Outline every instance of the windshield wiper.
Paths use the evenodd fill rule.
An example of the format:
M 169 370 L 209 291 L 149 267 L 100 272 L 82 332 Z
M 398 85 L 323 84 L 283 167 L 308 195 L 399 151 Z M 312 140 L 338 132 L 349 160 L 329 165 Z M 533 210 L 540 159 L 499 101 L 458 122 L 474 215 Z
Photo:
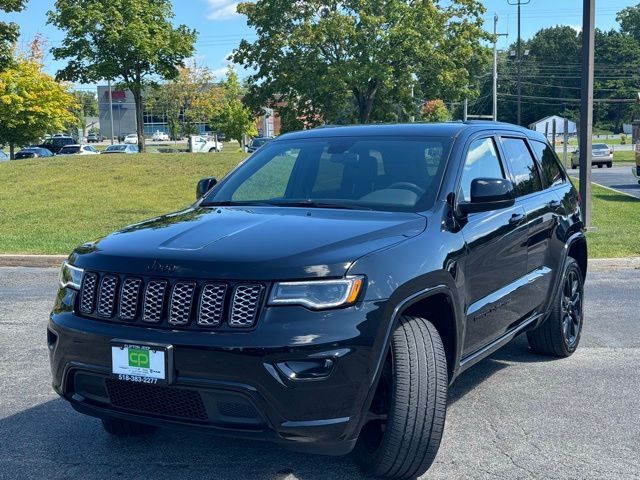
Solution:
M 299 200 L 295 201 L 283 201 L 273 202 L 272 205 L 286 207 L 318 208 L 337 209 L 360 210 L 372 210 L 372 208 L 367 207 L 359 205 L 355 205 L 338 203 L 326 202 L 310 200 Z
M 277 205 L 271 202 L 259 201 L 212 201 L 210 202 L 204 202 L 199 206 L 204 207 L 210 207 L 233 206 L 272 206 Z

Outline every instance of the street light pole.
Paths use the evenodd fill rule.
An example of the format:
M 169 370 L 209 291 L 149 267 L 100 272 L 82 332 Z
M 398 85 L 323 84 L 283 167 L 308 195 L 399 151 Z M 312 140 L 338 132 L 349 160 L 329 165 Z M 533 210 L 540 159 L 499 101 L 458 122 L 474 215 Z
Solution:
M 497 34 L 498 15 L 494 13 L 494 37 L 493 60 L 493 104 L 492 113 L 493 121 L 497 121 L 497 112 L 498 106 L 497 102 L 498 76 L 498 68 L 497 63 L 498 59 L 497 42 L 499 36 L 508 36 L 508 34 Z
M 581 99 L 581 117 L 579 150 L 580 160 L 580 170 L 579 174 L 580 182 L 579 186 L 583 219 L 585 228 L 591 228 L 591 175 L 592 141 L 593 103 L 594 68 L 594 40 L 595 10 L 595 0 L 583 0 L 582 52 Z
M 517 124 L 521 126 L 521 65 L 522 61 L 521 36 L 521 6 L 529 4 L 531 0 L 524 1 L 522 0 L 508 0 L 509 5 L 513 5 L 517 6 L 517 51 L 516 55 L 517 77 Z
M 111 136 L 111 145 L 115 144 L 114 143 L 113 139 L 114 129 L 113 110 L 112 95 L 112 88 L 111 81 L 109 78 L 108 82 L 109 100 L 109 108 L 111 133 L 110 138 Z

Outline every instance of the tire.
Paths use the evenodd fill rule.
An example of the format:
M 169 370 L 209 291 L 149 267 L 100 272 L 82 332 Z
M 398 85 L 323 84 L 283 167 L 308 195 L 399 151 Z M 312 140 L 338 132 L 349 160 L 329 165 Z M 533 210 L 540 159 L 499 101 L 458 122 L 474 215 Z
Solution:
M 116 418 L 102 418 L 102 424 L 105 431 L 111 435 L 122 437 L 140 435 L 152 433 L 156 430 L 156 427 L 144 424 L 142 424 Z
M 607 163 L 607 168 L 612 168 L 612 162 L 608 162 L 610 163 Z
M 582 273 L 575 258 L 569 257 L 561 280 L 560 287 L 556 293 L 551 311 L 547 319 L 534 330 L 527 332 L 528 343 L 533 351 L 537 353 L 562 358 L 566 358 L 573 354 L 578 347 L 581 335 L 584 315 L 583 311 L 584 303 L 584 283 Z M 573 286 L 577 281 L 575 291 L 579 296 L 574 295 Z
M 576 165 L 572 164 L 571 167 L 572 169 L 576 169 L 579 167 Z
M 603 168 L 603 164 L 600 163 L 598 164 L 597 165 L 598 168 Z
M 371 420 L 364 425 L 354 451 L 357 463 L 365 473 L 378 477 L 398 479 L 414 478 L 423 474 L 430 468 L 438 451 L 444 427 L 446 414 L 448 379 L 445 351 L 440 337 L 435 327 L 424 318 L 402 316 L 393 335 L 390 354 L 385 365 L 369 414 Z

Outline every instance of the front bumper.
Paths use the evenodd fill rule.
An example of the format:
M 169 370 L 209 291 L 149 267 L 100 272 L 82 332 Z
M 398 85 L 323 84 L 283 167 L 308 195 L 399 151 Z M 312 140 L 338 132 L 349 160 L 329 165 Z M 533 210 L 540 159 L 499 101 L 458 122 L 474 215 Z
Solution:
M 355 444 L 379 356 L 383 348 L 385 325 L 385 302 L 367 302 L 345 309 L 315 312 L 299 307 L 272 307 L 264 310 L 255 330 L 249 332 L 177 331 L 93 320 L 78 316 L 71 311 L 75 293 L 68 290 L 60 293 L 58 303 L 49 320 L 48 339 L 54 389 L 80 412 L 98 417 L 117 417 L 154 425 L 197 430 L 219 434 L 269 440 L 308 452 L 339 455 L 348 453 Z M 111 377 L 111 342 L 115 338 L 137 343 L 155 343 L 173 346 L 174 382 L 165 387 L 126 383 Z M 310 380 L 293 380 L 286 376 L 281 364 L 329 358 L 331 367 L 327 376 Z

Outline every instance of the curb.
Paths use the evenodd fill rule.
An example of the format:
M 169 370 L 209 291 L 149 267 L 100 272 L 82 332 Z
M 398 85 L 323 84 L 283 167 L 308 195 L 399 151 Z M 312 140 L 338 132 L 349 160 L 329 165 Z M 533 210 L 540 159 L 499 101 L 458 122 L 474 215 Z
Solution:
M 35 267 L 39 268 L 48 267 L 60 267 L 61 263 L 68 258 L 68 256 L 62 255 L 12 255 L 0 254 L 0 267 Z
M 34 267 L 38 268 L 49 267 L 59 267 L 62 262 L 68 258 L 66 255 L 14 255 L 0 254 L 0 267 Z M 640 257 L 627 257 L 621 258 L 589 259 L 589 269 L 600 270 L 631 269 L 640 269 Z

